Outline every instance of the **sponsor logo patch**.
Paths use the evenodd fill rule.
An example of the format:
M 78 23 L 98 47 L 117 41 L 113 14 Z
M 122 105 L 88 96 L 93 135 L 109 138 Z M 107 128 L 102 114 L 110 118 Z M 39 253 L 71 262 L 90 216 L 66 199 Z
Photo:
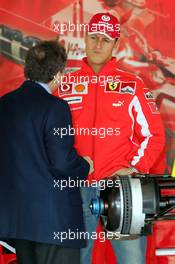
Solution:
M 88 83 L 78 83 L 80 84 L 73 83 L 69 83 L 67 84 L 61 84 L 58 89 L 59 95 L 62 96 L 66 95 L 83 94 L 87 94 L 88 92 Z
M 88 83 L 81 83 L 79 84 L 74 84 L 73 89 L 73 94 L 87 94 L 88 92 Z
M 144 91 L 145 98 L 148 100 L 154 100 L 154 97 L 151 92 L 147 90 L 148 91 Z
M 80 96 L 74 96 L 70 97 L 68 97 L 64 98 L 65 102 L 66 100 L 68 104 L 71 104 L 82 103 L 82 97 Z
M 120 93 L 128 93 L 134 95 L 135 93 L 136 86 L 136 82 L 134 81 L 129 81 L 127 82 L 123 81 L 122 80 L 121 85 Z
M 70 111 L 79 110 L 83 109 L 83 107 L 81 106 L 77 106 L 79 107 L 73 107 L 69 108 L 72 110 Z
M 150 109 L 153 114 L 159 114 L 160 113 L 155 102 L 149 102 L 148 104 Z
M 58 91 L 60 96 L 72 94 L 73 83 L 72 85 L 72 83 L 70 84 L 62 84 L 58 87 Z
M 120 90 L 120 82 L 118 81 L 116 82 L 110 82 L 106 83 L 105 88 L 105 92 L 111 92 L 109 93 L 114 92 L 118 92 L 119 94 Z
M 124 101 L 119 101 L 115 103 L 112 103 L 112 106 L 116 107 L 120 107 L 124 105 Z

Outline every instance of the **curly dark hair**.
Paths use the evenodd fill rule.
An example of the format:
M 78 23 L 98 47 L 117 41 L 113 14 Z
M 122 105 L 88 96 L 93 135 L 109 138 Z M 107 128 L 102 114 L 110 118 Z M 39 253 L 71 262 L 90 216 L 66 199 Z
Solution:
M 65 49 L 56 40 L 52 40 L 50 41 L 42 41 L 37 44 L 33 47 L 30 48 L 27 52 L 25 61 L 24 72 L 26 78 L 35 81 L 46 83 L 54 79 L 54 74 L 55 76 L 58 72 L 62 72 L 64 70 L 66 63 L 67 57 Z

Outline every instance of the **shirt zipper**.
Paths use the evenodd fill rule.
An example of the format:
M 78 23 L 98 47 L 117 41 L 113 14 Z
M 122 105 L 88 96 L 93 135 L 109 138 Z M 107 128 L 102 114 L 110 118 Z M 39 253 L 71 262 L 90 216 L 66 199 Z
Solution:
M 98 83 L 96 83 L 94 88 L 95 90 L 95 102 L 94 100 L 95 107 L 94 112 L 93 127 L 95 128 L 97 116 L 97 107 L 98 97 L 97 99 L 98 91 Z M 92 144 L 93 146 L 92 157 L 94 164 L 94 169 L 95 167 L 95 136 L 93 136 L 93 144 Z M 92 179 L 95 179 L 94 175 L 95 171 L 93 173 Z

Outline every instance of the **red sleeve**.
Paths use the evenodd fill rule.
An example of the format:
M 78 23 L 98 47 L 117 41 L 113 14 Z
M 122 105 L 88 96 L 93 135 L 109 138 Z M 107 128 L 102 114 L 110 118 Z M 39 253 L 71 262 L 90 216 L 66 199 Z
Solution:
M 136 142 L 138 146 L 136 151 L 133 156 L 130 162 L 132 167 L 135 167 L 139 172 L 144 173 L 149 173 L 151 168 L 153 168 L 159 158 L 162 154 L 165 148 L 165 138 L 164 129 L 160 114 L 157 107 L 154 99 L 151 93 L 148 88 L 145 88 L 143 81 L 137 77 L 137 83 L 136 92 L 134 97 L 130 105 L 131 110 L 133 117 L 134 122 L 133 131 L 133 136 L 132 140 Z

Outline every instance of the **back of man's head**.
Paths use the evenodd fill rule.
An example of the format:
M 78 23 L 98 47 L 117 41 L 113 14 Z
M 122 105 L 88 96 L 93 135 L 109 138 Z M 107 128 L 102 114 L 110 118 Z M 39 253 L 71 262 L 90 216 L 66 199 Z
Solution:
M 62 72 L 64 70 L 66 62 L 67 57 L 65 49 L 58 42 L 53 40 L 54 41 L 42 41 L 34 46 L 35 47 L 30 48 L 27 53 L 25 62 L 24 73 L 26 78 L 34 81 L 38 81 L 40 82 L 47 83 L 54 79 L 54 77 L 58 72 Z

